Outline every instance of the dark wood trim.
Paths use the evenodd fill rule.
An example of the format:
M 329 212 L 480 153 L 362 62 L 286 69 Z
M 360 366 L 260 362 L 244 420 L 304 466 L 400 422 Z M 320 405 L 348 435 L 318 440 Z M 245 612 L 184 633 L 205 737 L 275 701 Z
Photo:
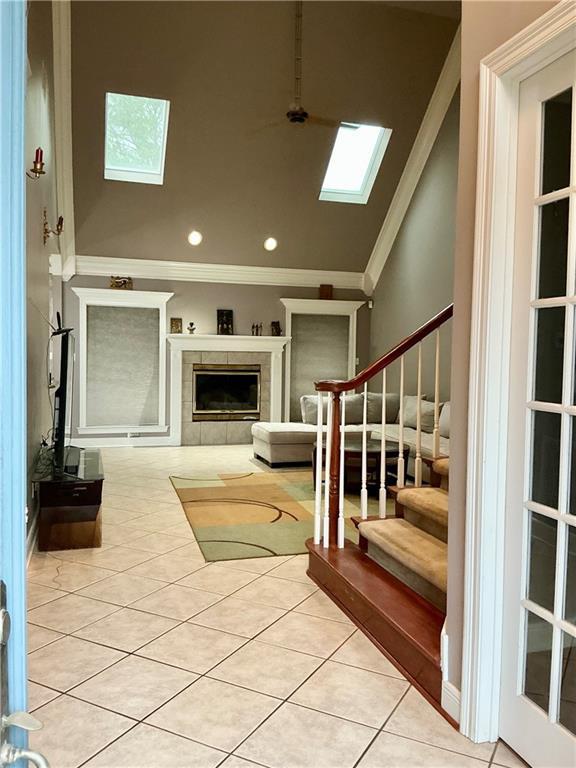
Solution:
M 357 530 L 360 524 L 360 523 L 367 522 L 374 522 L 383 519 L 376 515 L 370 515 L 366 517 L 368 518 L 363 518 L 358 516 L 354 516 L 349 519 L 351 521 Z
M 455 724 L 441 708 L 440 638 L 445 615 L 362 553 L 359 547 L 346 540 L 344 549 L 318 546 L 311 539 L 306 544 L 310 554 L 308 574 L 315 582 L 350 618 L 446 719 Z
M 354 391 L 398 359 L 453 316 L 453 303 L 443 310 L 413 333 L 402 341 L 395 347 L 348 381 L 319 381 L 315 385 L 317 391 L 337 392 Z

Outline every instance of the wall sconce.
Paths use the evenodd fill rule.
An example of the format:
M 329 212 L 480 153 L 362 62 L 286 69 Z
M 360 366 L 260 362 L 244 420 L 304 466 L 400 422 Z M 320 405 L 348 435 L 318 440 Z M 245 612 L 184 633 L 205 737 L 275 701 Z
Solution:
M 30 171 L 26 171 L 27 176 L 32 179 L 38 179 L 40 176 L 45 174 L 44 167 L 45 163 L 43 161 L 43 151 L 41 147 L 38 147 L 35 152 L 35 157 Z
M 60 236 L 63 230 L 63 218 L 61 215 L 58 219 L 57 224 L 55 229 L 51 229 L 48 223 L 47 216 L 47 211 L 45 207 L 43 210 L 43 241 L 44 245 L 51 236 Z

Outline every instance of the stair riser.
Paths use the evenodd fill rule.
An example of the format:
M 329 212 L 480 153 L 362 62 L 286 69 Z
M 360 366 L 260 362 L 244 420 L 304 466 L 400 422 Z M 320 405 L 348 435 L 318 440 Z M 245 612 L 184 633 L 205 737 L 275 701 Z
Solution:
M 419 595 L 442 611 L 446 612 L 446 594 L 395 559 L 384 552 L 378 547 L 368 542 L 366 553 L 375 562 L 386 570 Z
M 420 513 L 408 508 L 403 508 L 403 516 L 406 521 L 444 542 L 447 543 L 448 537 L 448 531 L 447 526 L 442 525 L 429 518 L 424 516 Z
M 438 657 L 435 661 L 430 659 L 385 617 L 376 612 L 368 596 L 352 588 L 346 579 L 315 553 L 309 545 L 310 555 L 308 574 L 321 589 L 334 601 L 395 665 L 416 688 L 445 716 L 440 707 L 442 678 Z

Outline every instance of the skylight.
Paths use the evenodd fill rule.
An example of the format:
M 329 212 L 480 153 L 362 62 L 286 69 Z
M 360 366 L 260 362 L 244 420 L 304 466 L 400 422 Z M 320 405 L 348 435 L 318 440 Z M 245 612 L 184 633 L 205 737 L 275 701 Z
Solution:
M 106 104 L 105 169 L 104 179 L 162 185 L 163 181 L 169 109 L 169 101 L 159 99 L 112 93 L 106 93 Z
M 341 122 L 336 138 L 319 197 L 319 200 L 362 204 L 366 204 L 368 200 L 391 135 L 392 129 L 366 125 Z

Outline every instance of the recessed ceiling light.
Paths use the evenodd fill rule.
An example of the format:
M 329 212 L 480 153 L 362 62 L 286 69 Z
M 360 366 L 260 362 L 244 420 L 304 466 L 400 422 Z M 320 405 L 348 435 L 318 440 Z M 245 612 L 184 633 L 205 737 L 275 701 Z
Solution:
M 196 230 L 192 230 L 188 236 L 188 241 L 191 245 L 195 246 L 199 245 L 202 241 L 203 237 L 202 233 Z
M 273 237 L 268 237 L 264 242 L 264 248 L 268 251 L 272 251 L 276 249 L 278 245 L 278 241 Z

